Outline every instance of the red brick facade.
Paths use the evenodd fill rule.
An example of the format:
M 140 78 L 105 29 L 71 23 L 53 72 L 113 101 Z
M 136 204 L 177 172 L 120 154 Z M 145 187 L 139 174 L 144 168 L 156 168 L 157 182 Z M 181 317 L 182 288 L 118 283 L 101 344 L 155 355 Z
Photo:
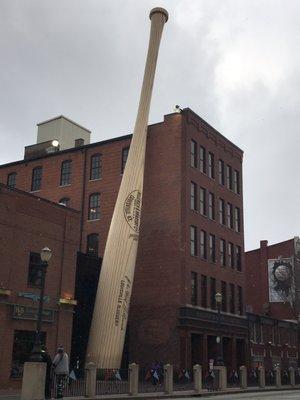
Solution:
M 176 366 L 190 367 L 195 361 L 207 366 L 208 358 L 215 358 L 215 339 L 218 332 L 216 308 L 214 304 L 214 294 L 226 286 L 226 294 L 223 306 L 221 334 L 224 338 L 224 358 L 233 367 L 245 362 L 245 350 L 248 332 L 247 321 L 244 312 L 244 289 L 245 283 L 244 256 L 242 169 L 243 152 L 190 110 L 186 109 L 180 114 L 166 115 L 162 123 L 149 126 L 147 144 L 141 230 L 135 278 L 129 320 L 129 360 L 144 364 L 151 363 L 155 358 L 160 361 L 172 363 Z M 96 143 L 78 148 L 59 152 L 39 159 L 23 161 L 0 166 L 0 181 L 6 183 L 9 172 L 17 172 L 16 187 L 30 192 L 32 171 L 37 166 L 43 166 L 42 188 L 35 194 L 55 202 L 66 197 L 70 198 L 70 206 L 80 211 L 82 215 L 80 249 L 85 253 L 87 236 L 92 233 L 99 233 L 99 256 L 103 255 L 108 229 L 121 179 L 122 150 L 130 145 L 130 135 L 109 141 Z M 100 193 L 100 219 L 88 220 L 89 196 L 94 193 Z M 71 185 L 60 187 L 61 162 L 72 159 Z M 91 156 L 99 153 L 102 157 L 102 171 L 100 179 L 90 180 Z M 206 216 L 200 210 L 200 188 L 206 190 Z M 210 261 L 209 235 L 215 235 L 215 260 Z M 201 230 L 206 232 L 206 257 L 201 257 Z M 206 171 L 201 172 L 201 146 L 206 150 Z M 225 200 L 224 221 L 220 224 L 219 199 Z M 219 183 L 219 159 L 224 162 L 224 182 Z M 196 193 L 195 210 L 191 208 L 191 183 Z M 221 265 L 220 243 L 222 238 L 224 246 L 222 257 L 225 265 Z M 207 290 L 201 283 L 204 276 L 207 281 Z M 195 145 L 195 155 L 191 155 L 191 143 Z M 191 244 L 191 228 L 196 236 Z M 209 175 L 214 164 L 214 178 Z M 227 213 L 230 205 L 232 215 L 228 218 Z M 236 356 L 236 352 L 242 353 L 240 360 Z M 191 275 L 194 280 L 192 293 Z M 235 179 L 239 187 L 235 191 Z M 235 213 L 240 215 L 235 222 Z M 229 244 L 232 252 L 229 258 Z
M 45 309 L 51 312 L 51 322 L 43 322 L 42 331 L 46 333 L 46 343 L 50 354 L 54 355 L 58 345 L 64 345 L 68 353 L 70 348 L 73 314 L 73 306 L 58 305 L 59 298 L 73 297 L 74 293 L 76 258 L 79 242 L 79 224 L 80 220 L 78 212 L 18 190 L 12 189 L 0 184 L 0 295 L 0 354 L 0 388 L 20 386 L 20 379 L 11 377 L 11 375 L 17 376 L 20 371 L 20 365 L 13 365 L 12 356 L 15 331 L 27 331 L 34 332 L 36 328 L 36 321 L 24 314 L 24 309 L 38 308 L 38 300 L 33 297 L 39 295 L 40 288 L 32 287 L 28 281 L 30 252 L 40 253 L 42 248 L 49 247 L 52 251 L 52 256 L 47 269 L 45 284 L 45 295 L 47 299 L 44 305 Z M 28 298 L 28 294 L 34 298 Z

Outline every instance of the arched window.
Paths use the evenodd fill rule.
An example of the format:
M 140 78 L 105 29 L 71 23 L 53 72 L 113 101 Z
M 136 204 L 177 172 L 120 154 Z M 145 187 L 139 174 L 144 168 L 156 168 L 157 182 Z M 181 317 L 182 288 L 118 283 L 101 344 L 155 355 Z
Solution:
M 95 233 L 94 233 L 87 235 L 87 251 L 86 249 L 87 254 L 91 255 L 99 257 L 98 256 L 99 237 L 99 235 Z
M 13 173 L 8 174 L 7 179 L 7 186 L 12 187 L 10 188 L 15 188 L 16 184 L 16 179 L 17 173 L 15 172 L 11 172 Z
M 101 154 L 94 154 L 91 158 L 91 159 L 90 180 L 94 180 L 99 179 L 102 177 L 102 158 Z
M 36 191 L 41 189 L 42 177 L 42 167 L 35 167 L 32 172 L 32 176 L 31 191 Z
M 63 198 L 59 200 L 59 204 L 62 205 L 67 206 L 65 207 L 69 207 L 70 199 L 68 198 Z
M 100 194 L 98 193 L 92 193 L 89 198 L 89 202 L 88 219 L 91 220 L 99 219 L 100 217 Z
M 65 186 L 70 184 L 71 182 L 71 169 L 72 161 L 70 160 L 65 160 L 67 161 L 63 161 L 61 165 L 61 173 L 60 186 Z

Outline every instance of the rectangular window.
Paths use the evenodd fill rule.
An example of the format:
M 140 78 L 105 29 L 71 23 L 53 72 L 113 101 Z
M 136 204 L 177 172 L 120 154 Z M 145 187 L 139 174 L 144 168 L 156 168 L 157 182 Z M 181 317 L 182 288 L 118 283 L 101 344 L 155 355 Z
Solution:
M 206 173 L 206 149 L 202 146 L 200 146 L 200 171 L 204 173 Z
M 201 275 L 201 305 L 203 308 L 207 308 L 207 277 L 205 275 Z
M 215 245 L 215 235 L 211 234 L 209 236 L 209 258 L 210 262 L 214 262 L 215 264 L 216 260 Z
M 223 312 L 227 312 L 227 283 L 224 281 L 222 281 L 221 284 L 222 303 L 222 310 Z
M 205 189 L 201 187 L 200 188 L 200 212 L 202 215 L 206 215 L 206 189 Z
M 209 152 L 208 155 L 208 175 L 209 177 L 214 179 L 215 175 L 214 166 L 214 154 Z
M 227 188 L 232 190 L 232 167 L 229 165 L 227 165 L 226 168 L 226 184 Z
M 241 247 L 237 245 L 235 247 L 236 251 L 235 258 L 237 270 L 240 271 L 242 270 L 241 255 Z
M 36 191 L 41 189 L 42 177 L 42 167 L 35 167 L 32 172 L 32 176 L 31 191 Z
M 98 257 L 99 238 L 99 235 L 96 233 L 92 233 L 87 236 L 87 254 Z
M 201 230 L 200 233 L 200 256 L 201 258 L 206 260 L 207 258 L 207 252 L 206 233 L 205 231 Z
M 191 183 L 191 209 L 193 210 L 197 210 L 197 187 L 196 183 L 192 182 Z
M 225 201 L 223 199 L 219 198 L 219 220 L 220 224 L 225 225 Z
M 216 309 L 216 297 L 215 299 L 216 291 L 216 279 L 214 278 L 210 278 L 210 303 L 211 309 Z
M 234 247 L 233 243 L 229 242 L 228 245 L 228 266 L 234 268 Z
M 236 170 L 234 170 L 233 181 L 234 191 L 236 194 L 240 194 L 240 185 L 239 172 Z
M 197 256 L 197 227 L 193 226 L 191 226 L 190 229 L 190 245 L 191 255 L 193 256 Z
M 233 227 L 233 207 L 231 203 L 227 203 L 227 226 L 232 229 Z
M 195 272 L 191 272 L 191 304 L 193 305 L 197 305 L 198 301 L 197 284 L 197 273 Z
M 241 315 L 243 315 L 243 294 L 242 287 L 240 286 L 238 286 L 238 313 Z
M 240 232 L 240 209 L 237 207 L 235 207 L 234 216 L 234 220 L 235 230 L 236 232 Z
M 27 281 L 27 285 L 29 286 L 36 287 L 40 288 L 42 285 L 42 270 L 40 253 L 30 252 L 29 259 L 29 264 Z
M 100 194 L 98 193 L 94 193 L 90 195 L 89 200 L 89 206 L 88 219 L 91 220 L 95 220 L 100 218 Z
M 224 239 L 220 239 L 220 262 L 221 266 L 226 266 L 226 243 Z
M 60 186 L 65 186 L 70 184 L 71 182 L 71 163 L 73 163 L 69 160 L 65 160 L 67 161 L 63 161 L 61 165 L 61 173 Z
M 192 140 L 191 141 L 191 166 L 195 168 L 197 168 L 197 145 L 196 141 Z
M 121 171 L 122 175 L 125 169 L 126 164 L 129 152 L 129 147 L 125 147 L 127 148 L 123 148 L 122 151 L 121 169 Z
M 14 333 L 13 341 L 12 360 L 10 376 L 12 378 L 22 378 L 24 363 L 27 362 L 32 351 L 35 342 L 36 332 L 34 331 L 19 330 L 15 330 Z M 46 344 L 46 332 L 41 332 L 40 338 L 41 344 Z
M 208 200 L 209 208 L 209 218 L 214 220 L 215 218 L 215 207 L 214 194 L 209 192 Z
M 9 186 L 11 188 L 15 188 L 16 184 L 16 176 L 17 176 L 16 172 L 14 172 L 9 174 L 8 173 L 7 180 L 7 186 Z
M 94 180 L 101 179 L 102 175 L 102 158 L 101 154 L 94 154 L 91 158 L 90 178 L 90 180 Z
M 224 185 L 225 183 L 224 162 L 223 160 L 219 159 L 219 164 L 218 162 L 219 170 L 219 184 Z
M 230 306 L 230 313 L 234 314 L 235 312 L 235 295 L 234 284 L 229 283 L 231 284 L 229 284 L 230 292 L 229 302 Z

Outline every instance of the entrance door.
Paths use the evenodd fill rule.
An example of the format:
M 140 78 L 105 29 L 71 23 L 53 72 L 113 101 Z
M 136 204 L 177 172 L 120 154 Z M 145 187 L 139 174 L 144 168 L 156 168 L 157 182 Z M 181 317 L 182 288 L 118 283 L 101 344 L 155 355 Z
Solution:
M 196 364 L 202 365 L 203 363 L 203 335 L 195 334 L 191 334 L 191 356 L 192 366 Z
M 246 349 L 245 340 L 243 339 L 236 339 L 236 345 L 237 363 L 237 367 L 241 366 L 242 365 L 246 365 Z

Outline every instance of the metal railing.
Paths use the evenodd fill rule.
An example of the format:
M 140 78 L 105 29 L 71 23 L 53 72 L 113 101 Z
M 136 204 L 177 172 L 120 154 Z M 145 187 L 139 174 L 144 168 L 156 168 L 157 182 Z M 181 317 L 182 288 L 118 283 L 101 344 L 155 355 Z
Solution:
M 53 373 L 51 379 L 51 398 L 71 397 L 84 396 L 86 389 L 86 376 L 85 371 L 80 378 L 80 376 L 77 378 L 75 373 L 70 376 L 74 377 L 72 378 L 66 375 L 58 374 Z
M 240 376 L 239 371 L 238 371 L 234 369 L 232 370 L 228 370 L 227 373 L 227 386 L 230 387 L 239 387 L 240 385 Z
M 186 391 L 193 390 L 195 386 L 193 378 L 193 371 L 188 369 L 186 369 L 174 368 L 173 373 L 173 390 L 176 391 Z
M 138 392 L 141 393 L 164 392 L 164 373 L 163 368 L 156 369 L 150 368 L 140 368 L 139 371 L 139 375 Z
M 129 392 L 128 369 L 98 369 L 96 377 L 96 395 L 109 394 L 125 394 Z
M 265 372 L 265 382 L 266 386 L 275 386 L 276 384 L 276 371 L 272 369 L 266 369 Z
M 251 368 L 253 369 L 247 369 L 247 386 L 250 387 L 259 387 L 259 374 L 258 369 Z

